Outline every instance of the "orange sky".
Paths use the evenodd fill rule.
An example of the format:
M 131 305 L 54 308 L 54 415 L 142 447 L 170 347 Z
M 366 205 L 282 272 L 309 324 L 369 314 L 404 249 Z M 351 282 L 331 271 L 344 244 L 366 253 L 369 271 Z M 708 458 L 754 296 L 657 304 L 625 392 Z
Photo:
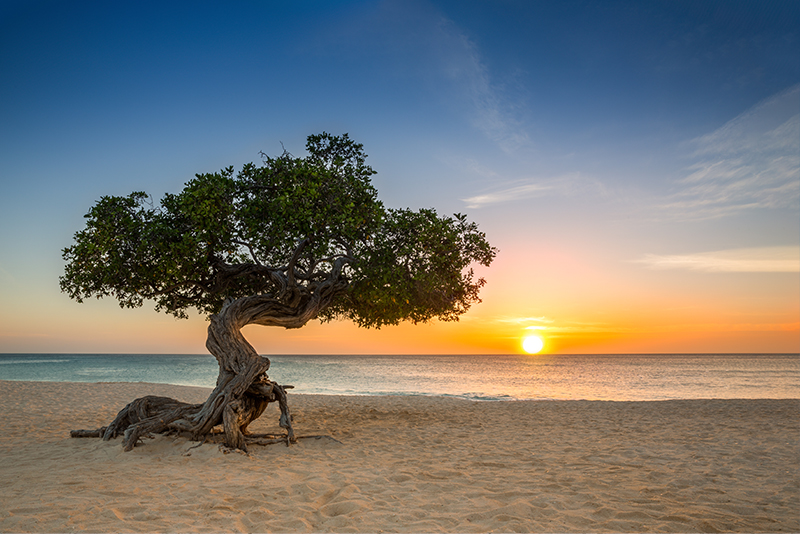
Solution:
M 495 264 L 479 273 L 489 280 L 482 293 L 483 301 L 455 323 L 407 324 L 375 330 L 360 329 L 349 323 L 311 323 L 297 331 L 249 325 L 244 334 L 259 351 L 266 354 L 405 353 L 523 353 L 521 343 L 526 335 L 540 335 L 549 353 L 800 352 L 800 279 L 795 273 L 719 273 L 646 270 L 633 263 L 622 264 L 574 251 L 540 250 L 517 255 L 501 252 Z M 198 316 L 182 321 L 154 311 L 149 305 L 137 310 L 121 309 L 111 300 L 74 303 L 62 294 L 55 299 L 41 288 L 3 297 L 18 304 L 13 315 L 6 308 L 0 345 L 0 352 L 204 353 L 206 320 Z M 42 309 L 37 298 L 51 303 Z

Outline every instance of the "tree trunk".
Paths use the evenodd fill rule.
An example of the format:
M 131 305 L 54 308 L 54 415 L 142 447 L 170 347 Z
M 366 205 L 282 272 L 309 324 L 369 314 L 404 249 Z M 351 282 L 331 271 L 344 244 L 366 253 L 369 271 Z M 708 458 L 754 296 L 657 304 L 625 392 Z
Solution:
M 94 431 L 78 430 L 71 432 L 72 437 L 102 436 L 105 441 L 123 435 L 123 450 L 130 451 L 140 438 L 149 434 L 170 431 L 189 432 L 193 439 L 201 439 L 211 433 L 215 426 L 222 425 L 226 446 L 247 451 L 247 426 L 260 416 L 270 402 L 278 401 L 281 411 L 279 425 L 287 431 L 286 443 L 295 441 L 285 388 L 269 380 L 266 373 L 270 364 L 269 359 L 258 355 L 241 333 L 241 328 L 248 324 L 299 328 L 315 317 L 320 308 L 329 302 L 318 295 L 298 297 L 289 305 L 272 297 L 259 295 L 240 298 L 225 304 L 220 312 L 211 316 L 206 346 L 219 363 L 219 373 L 216 386 L 206 401 L 201 404 L 189 404 L 165 397 L 146 396 L 133 401 L 123 409 L 109 426 Z

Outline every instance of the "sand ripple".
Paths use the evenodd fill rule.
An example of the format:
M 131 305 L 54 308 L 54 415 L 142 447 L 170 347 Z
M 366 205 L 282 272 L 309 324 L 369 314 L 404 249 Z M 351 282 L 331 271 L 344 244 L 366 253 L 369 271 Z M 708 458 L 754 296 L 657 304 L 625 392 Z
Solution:
M 211 442 L 189 451 L 194 444 L 181 438 L 159 436 L 124 454 L 119 442 L 68 438 L 69 429 L 98 427 L 108 423 L 125 403 L 144 394 L 169 395 L 191 403 L 204 400 L 207 389 L 150 384 L 79 384 L 0 381 L 0 407 L 6 418 L 0 440 L 0 530 L 26 532 L 92 531 L 97 532 L 576 532 L 755 532 L 800 531 L 800 400 L 721 400 L 642 402 L 539 401 L 481 403 L 447 398 L 291 396 L 297 432 L 303 434 L 327 433 L 340 441 L 308 440 L 289 448 L 279 445 L 255 448 L 250 455 L 224 454 Z M 254 431 L 277 431 L 278 408 L 270 407 Z

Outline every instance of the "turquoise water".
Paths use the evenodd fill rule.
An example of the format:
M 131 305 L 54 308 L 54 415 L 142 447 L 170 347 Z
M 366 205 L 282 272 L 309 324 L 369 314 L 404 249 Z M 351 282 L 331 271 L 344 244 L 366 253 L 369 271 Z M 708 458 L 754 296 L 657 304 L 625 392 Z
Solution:
M 440 395 L 484 400 L 570 399 L 605 400 L 651 400 L 717 398 L 800 398 L 800 355 L 752 354 L 741 355 L 687 354 L 660 355 L 404 355 L 271 356 L 270 377 L 279 383 L 295 385 L 295 393 L 358 395 Z M 1 354 L 0 359 L 0 380 L 95 382 L 149 382 L 214 387 L 218 369 L 216 361 L 209 355 Z

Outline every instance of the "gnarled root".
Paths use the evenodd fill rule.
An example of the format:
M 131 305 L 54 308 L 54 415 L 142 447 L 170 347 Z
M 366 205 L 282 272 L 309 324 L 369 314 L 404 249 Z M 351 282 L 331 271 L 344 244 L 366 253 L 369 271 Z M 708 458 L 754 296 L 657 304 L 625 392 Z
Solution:
M 213 433 L 213 427 L 222 424 L 225 437 L 225 446 L 247 452 L 247 426 L 262 414 L 270 402 L 279 402 L 281 413 L 279 425 L 288 431 L 283 440 L 288 444 L 296 441 L 293 430 L 285 390 L 293 386 L 281 386 L 268 380 L 262 375 L 238 398 L 215 391 L 218 401 L 225 403 L 217 420 L 210 422 L 202 417 L 205 404 L 189 404 L 167 397 L 147 396 L 136 399 L 122 409 L 110 425 L 94 430 L 73 430 L 70 437 L 102 437 L 104 442 L 123 435 L 123 449 L 130 452 L 141 438 L 153 434 L 173 431 L 190 433 L 193 439 L 200 440 Z

